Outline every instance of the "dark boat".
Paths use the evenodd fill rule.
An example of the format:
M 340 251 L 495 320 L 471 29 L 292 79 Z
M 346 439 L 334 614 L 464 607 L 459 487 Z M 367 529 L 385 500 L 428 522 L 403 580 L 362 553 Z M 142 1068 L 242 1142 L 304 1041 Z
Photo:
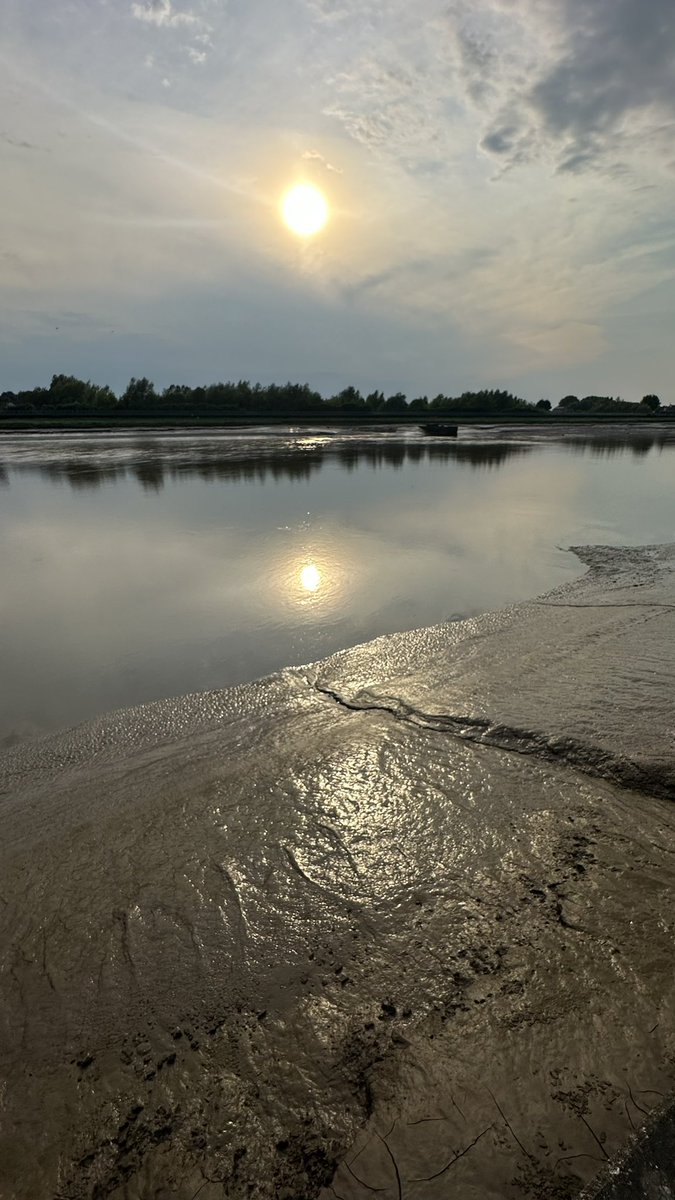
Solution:
M 432 436 L 457 437 L 458 429 L 457 425 L 437 423 L 427 423 L 419 426 L 419 427 L 424 434 Z

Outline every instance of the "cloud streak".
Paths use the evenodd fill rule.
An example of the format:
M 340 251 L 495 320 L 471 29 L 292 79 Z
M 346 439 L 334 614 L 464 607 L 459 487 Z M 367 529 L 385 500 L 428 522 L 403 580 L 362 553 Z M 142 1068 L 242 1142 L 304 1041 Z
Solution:
M 193 27 L 201 23 L 200 19 L 192 10 L 175 10 L 170 0 L 151 0 L 151 3 L 133 3 L 131 7 L 131 14 L 137 20 L 149 25 L 153 25 L 159 28 L 170 28 Z

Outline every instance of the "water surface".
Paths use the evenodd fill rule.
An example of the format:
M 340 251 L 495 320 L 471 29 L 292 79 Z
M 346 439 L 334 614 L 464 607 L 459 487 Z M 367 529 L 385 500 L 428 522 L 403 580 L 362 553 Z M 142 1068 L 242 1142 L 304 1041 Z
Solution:
M 575 543 L 630 545 L 670 540 L 675 516 L 672 485 L 675 438 L 669 430 L 541 433 L 535 430 L 462 430 L 457 442 L 431 439 L 409 429 L 340 431 L 276 429 L 229 432 L 3 434 L 0 443 L 0 658 L 4 685 L 0 697 L 0 740 L 7 742 L 89 718 L 108 709 L 257 678 L 286 665 L 306 662 L 377 635 L 493 610 L 549 589 L 583 570 L 565 548 Z

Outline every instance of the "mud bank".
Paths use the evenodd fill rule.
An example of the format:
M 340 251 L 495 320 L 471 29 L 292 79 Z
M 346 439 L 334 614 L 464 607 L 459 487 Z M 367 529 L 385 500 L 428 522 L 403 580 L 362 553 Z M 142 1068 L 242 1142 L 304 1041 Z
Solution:
M 573 1197 L 596 1178 L 675 1090 L 675 982 L 672 972 L 675 880 L 674 733 L 675 553 L 669 546 L 636 550 L 578 549 L 590 570 L 582 580 L 530 604 L 462 623 L 389 637 L 250 686 L 129 710 L 7 753 L 0 760 L 0 1039 L 0 1192 L 5 1200 L 100 1197 L 164 1200 L 363 1198 Z

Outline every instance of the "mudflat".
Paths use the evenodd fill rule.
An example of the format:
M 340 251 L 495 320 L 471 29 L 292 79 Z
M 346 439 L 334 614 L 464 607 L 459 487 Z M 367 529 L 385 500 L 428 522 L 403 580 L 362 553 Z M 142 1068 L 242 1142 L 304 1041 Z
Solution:
M 674 755 L 675 549 L 662 546 L 623 550 L 599 547 L 576 550 L 589 569 L 584 578 L 527 604 L 483 617 L 385 638 L 251 685 L 128 709 L 65 733 L 7 751 L 0 760 L 0 947 L 2 1111 L 0 1119 L 0 1191 L 7 1200 L 101 1197 L 185 1200 L 227 1198 L 423 1198 L 572 1197 L 602 1178 L 604 1171 L 675 1092 L 675 981 L 672 971 L 675 881 Z M 647 1155 L 645 1170 L 664 1173 Z

